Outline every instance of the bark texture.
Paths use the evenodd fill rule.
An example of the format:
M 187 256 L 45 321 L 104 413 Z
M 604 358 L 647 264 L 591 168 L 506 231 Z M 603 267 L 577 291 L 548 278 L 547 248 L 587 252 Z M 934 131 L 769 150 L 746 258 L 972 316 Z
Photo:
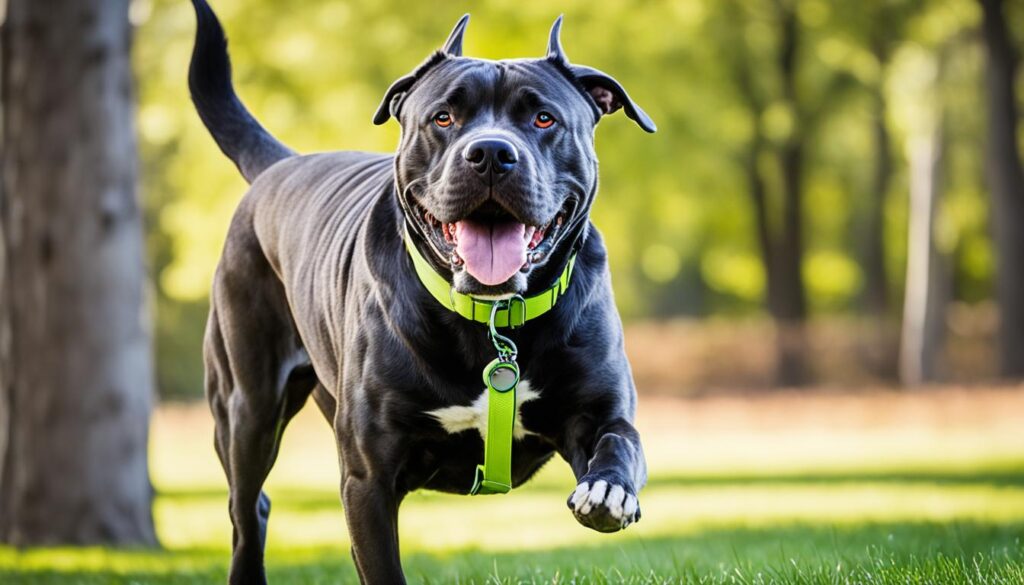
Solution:
M 0 258 L 0 348 L 8 341 L 0 379 L 0 457 L 0 541 L 16 545 L 97 544 L 155 544 L 151 509 L 152 491 L 147 468 L 147 436 L 153 389 L 150 342 L 144 307 L 144 272 L 140 207 L 136 195 L 137 169 L 127 0 L 10 0 L 2 34 L 3 186 L 0 213 L 3 246 Z
M 780 42 L 778 64 L 783 99 L 791 109 L 793 120 L 793 129 L 777 150 L 781 179 L 782 210 L 780 232 L 775 246 L 773 267 L 775 278 L 769 278 L 768 304 L 777 326 L 777 382 L 782 385 L 796 386 L 808 383 L 810 374 L 807 363 L 808 345 L 806 335 L 807 303 L 802 271 L 804 254 L 803 219 L 804 165 L 805 134 L 802 125 L 805 117 L 797 91 L 798 55 L 800 32 L 795 6 L 781 1 L 776 3 L 780 30 Z
M 1024 172 L 1017 140 L 1018 116 L 1015 82 L 1018 74 L 1019 58 L 1007 23 L 1003 0 L 982 0 L 983 16 L 983 37 L 987 52 L 987 70 L 988 142 L 986 174 L 992 202 L 994 236 L 997 253 L 996 289 L 1000 310 L 999 352 L 1001 373 L 1006 377 L 1024 378 Z
M 939 121 L 931 136 L 914 142 L 910 148 L 910 207 L 908 237 L 908 254 L 900 362 L 900 379 L 903 384 L 912 386 L 937 381 L 941 373 L 939 369 L 940 355 L 943 347 L 945 327 L 945 309 L 949 298 L 950 284 L 947 264 L 935 245 L 935 231 L 936 213 L 941 196 L 944 125 Z

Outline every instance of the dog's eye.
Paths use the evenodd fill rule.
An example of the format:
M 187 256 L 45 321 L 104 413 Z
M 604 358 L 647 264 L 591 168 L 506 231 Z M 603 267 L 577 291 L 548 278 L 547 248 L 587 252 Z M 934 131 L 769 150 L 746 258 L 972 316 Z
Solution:
M 453 121 L 451 116 L 447 111 L 443 111 L 436 114 L 433 119 L 434 123 L 438 126 L 444 128 L 449 127 Z
M 539 128 L 548 128 L 552 126 L 555 122 L 554 117 L 550 113 L 546 112 L 541 112 L 537 114 L 534 123 L 534 125 Z

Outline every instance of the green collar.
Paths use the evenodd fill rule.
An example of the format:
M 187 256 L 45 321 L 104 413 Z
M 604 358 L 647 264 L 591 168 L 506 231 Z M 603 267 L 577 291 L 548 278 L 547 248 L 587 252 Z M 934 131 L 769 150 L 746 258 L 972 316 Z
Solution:
M 435 271 L 420 253 L 406 231 L 404 240 L 418 278 L 430 294 L 443 306 L 469 320 L 485 324 L 489 322 L 494 301 L 480 299 L 455 291 L 451 283 Z M 573 252 L 560 276 L 552 286 L 538 294 L 523 298 L 523 302 L 510 302 L 498 310 L 493 320 L 496 327 L 517 327 L 550 311 L 567 290 L 577 256 Z

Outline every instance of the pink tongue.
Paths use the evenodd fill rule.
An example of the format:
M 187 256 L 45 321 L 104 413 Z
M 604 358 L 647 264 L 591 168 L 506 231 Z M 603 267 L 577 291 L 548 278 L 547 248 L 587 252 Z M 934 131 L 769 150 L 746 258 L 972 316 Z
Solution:
M 466 271 L 482 284 L 491 286 L 501 284 L 513 277 L 526 261 L 526 252 L 525 225 L 517 222 L 486 224 L 470 220 L 462 220 L 455 223 L 458 255 L 465 261 Z

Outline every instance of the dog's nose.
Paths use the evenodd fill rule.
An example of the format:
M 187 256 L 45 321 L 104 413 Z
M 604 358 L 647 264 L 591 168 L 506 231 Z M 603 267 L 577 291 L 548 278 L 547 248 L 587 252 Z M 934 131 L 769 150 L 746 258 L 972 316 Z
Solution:
M 492 172 L 497 176 L 511 171 L 518 161 L 518 153 L 514 145 L 507 141 L 499 138 L 481 138 L 473 141 L 464 148 L 463 155 L 464 159 L 482 176 Z

